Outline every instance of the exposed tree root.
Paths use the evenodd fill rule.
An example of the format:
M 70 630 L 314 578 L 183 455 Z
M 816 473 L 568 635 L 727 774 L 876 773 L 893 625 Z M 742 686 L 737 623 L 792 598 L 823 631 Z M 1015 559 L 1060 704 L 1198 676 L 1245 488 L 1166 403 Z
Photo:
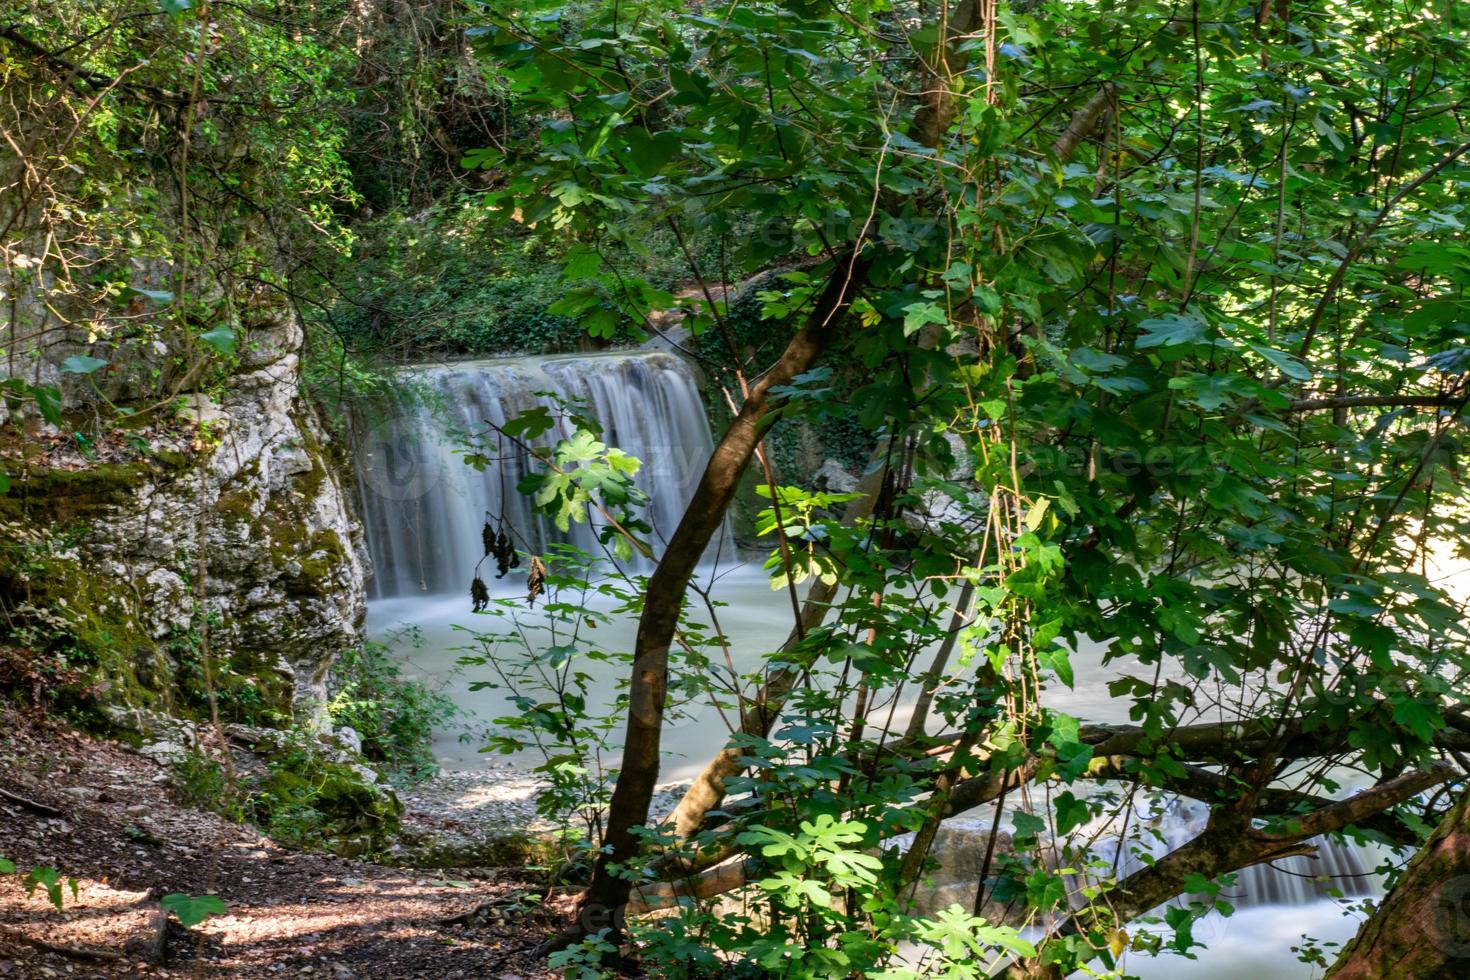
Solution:
M 117 952 L 86 947 L 61 945 L 34 938 L 23 932 L 6 927 L 0 927 L 0 936 L 8 940 L 32 946 L 48 952 L 76 959 L 96 961 L 117 961 L 126 958 L 123 954 Z
M 0 788 L 0 797 L 25 809 L 44 816 L 61 818 L 65 816 L 65 812 L 59 809 Z

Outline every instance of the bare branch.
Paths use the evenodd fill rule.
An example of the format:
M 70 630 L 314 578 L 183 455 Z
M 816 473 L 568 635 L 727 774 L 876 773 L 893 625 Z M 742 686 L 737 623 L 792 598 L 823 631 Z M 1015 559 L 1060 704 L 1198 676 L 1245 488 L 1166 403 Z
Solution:
M 1305 412 L 1363 407 L 1395 408 L 1400 407 L 1435 407 L 1458 408 L 1464 407 L 1469 399 L 1465 396 L 1440 395 L 1402 396 L 1363 395 L 1322 398 L 1307 398 L 1293 400 L 1288 406 L 1288 412 Z

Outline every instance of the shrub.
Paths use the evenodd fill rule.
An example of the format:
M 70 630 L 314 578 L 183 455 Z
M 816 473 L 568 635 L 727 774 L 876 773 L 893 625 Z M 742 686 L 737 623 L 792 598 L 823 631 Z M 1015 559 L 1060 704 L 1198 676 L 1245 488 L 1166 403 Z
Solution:
M 361 736 L 363 756 L 374 762 L 395 785 L 406 785 L 433 776 L 438 770 L 431 749 L 434 727 L 454 720 L 462 711 L 447 697 L 422 682 L 403 678 L 400 665 L 390 658 L 388 646 L 369 642 L 360 650 L 352 650 L 338 657 L 329 680 L 331 696 L 327 709 L 334 725 L 351 727 Z

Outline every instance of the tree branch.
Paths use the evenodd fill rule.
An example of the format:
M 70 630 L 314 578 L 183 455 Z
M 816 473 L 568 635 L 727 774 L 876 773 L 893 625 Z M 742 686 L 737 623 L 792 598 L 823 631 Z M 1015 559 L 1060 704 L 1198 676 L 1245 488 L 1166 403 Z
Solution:
M 1306 358 L 1325 312 L 1345 278 L 1347 271 L 1360 256 L 1383 223 L 1401 201 L 1464 155 L 1470 151 L 1470 141 L 1459 145 L 1412 181 L 1399 190 L 1377 213 L 1359 237 L 1355 240 L 1334 271 L 1308 321 L 1304 337 L 1297 351 L 1298 358 Z
M 1464 407 L 1470 399 L 1465 396 L 1437 395 L 1409 396 L 1393 396 L 1363 395 L 1322 398 L 1307 398 L 1294 400 L 1286 407 L 1289 412 L 1304 412 L 1362 407 L 1396 408 L 1401 407 L 1438 407 L 1457 408 Z
M 1100 935 L 1143 914 L 1183 892 L 1185 878 L 1196 874 L 1211 880 L 1246 867 L 1302 852 L 1301 844 L 1311 837 L 1338 830 L 1399 804 L 1431 787 L 1455 777 L 1457 771 L 1445 763 L 1408 773 L 1292 820 L 1289 829 L 1273 832 L 1254 829 L 1251 814 L 1233 812 L 1223 808 L 1212 811 L 1209 825 L 1199 836 L 1121 881 L 1098 902 L 1064 919 L 1051 934 L 1051 939 L 1086 931 Z M 1034 959 L 1013 964 L 1004 975 L 1011 980 L 1036 980 L 1062 977 L 1061 965 Z

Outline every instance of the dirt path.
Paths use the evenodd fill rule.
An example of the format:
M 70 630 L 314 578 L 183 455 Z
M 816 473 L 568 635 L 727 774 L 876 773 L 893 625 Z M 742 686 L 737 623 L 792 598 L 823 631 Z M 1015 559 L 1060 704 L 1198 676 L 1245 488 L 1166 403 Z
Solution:
M 530 887 L 499 870 L 414 871 L 282 850 L 247 828 L 175 802 L 169 770 L 112 743 L 57 729 L 0 707 L 0 788 L 30 803 L 0 797 L 0 853 L 23 870 L 44 864 L 78 880 L 78 894 L 64 893 L 64 911 L 55 910 L 40 891 L 27 898 L 18 875 L 0 876 L 0 980 L 16 977 L 176 977 L 543 978 L 553 976 L 529 954 L 558 910 L 536 911 L 517 899 Z M 171 892 L 219 894 L 229 911 L 187 932 L 173 921 L 164 933 L 164 963 L 148 963 L 150 946 L 158 938 L 158 896 Z M 486 903 L 499 903 L 505 914 L 463 925 L 445 921 Z M 73 948 L 71 955 L 48 951 L 38 944 Z M 108 958 L 85 957 L 86 950 Z

